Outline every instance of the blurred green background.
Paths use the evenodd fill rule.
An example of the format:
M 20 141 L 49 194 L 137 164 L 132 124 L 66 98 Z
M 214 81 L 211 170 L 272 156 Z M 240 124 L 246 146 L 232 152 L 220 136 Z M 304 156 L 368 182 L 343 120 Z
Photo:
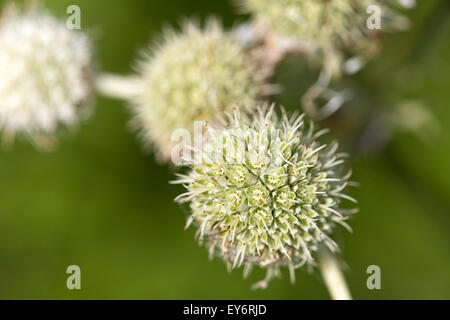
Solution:
M 229 274 L 220 259 L 208 260 L 206 251 L 194 241 L 194 229 L 184 230 L 185 212 L 171 200 L 183 189 L 167 184 L 173 177 L 173 171 L 156 163 L 153 155 L 144 153 L 128 124 L 130 115 L 122 102 L 98 97 L 94 116 L 79 128 L 74 138 L 65 138 L 54 153 L 40 153 L 25 141 L 19 141 L 12 148 L 0 150 L 0 298 L 59 299 L 329 299 L 328 294 L 318 272 L 310 274 L 305 270 L 297 270 L 297 283 L 291 286 L 287 274 L 271 283 L 266 291 L 251 291 L 249 286 L 264 276 L 261 271 L 254 272 L 249 279 L 243 281 L 240 269 Z M 355 234 L 339 230 L 337 238 L 348 266 L 345 274 L 354 297 L 361 299 L 450 299 L 450 1 L 419 0 L 419 6 L 409 14 L 414 24 L 410 31 L 387 37 L 383 54 L 354 79 L 370 100 L 383 101 L 382 109 L 403 99 L 418 99 L 431 111 L 438 121 L 441 131 L 433 139 L 423 140 L 415 133 L 398 132 L 382 151 L 353 157 L 354 179 L 362 185 L 351 194 L 359 200 L 360 212 L 351 223 Z M 100 69 L 104 71 L 127 74 L 138 51 L 158 36 L 163 25 L 177 23 L 181 17 L 219 15 L 227 27 L 247 17 L 237 15 L 231 1 L 191 0 L 131 0 L 125 1 L 89 0 L 47 0 L 46 4 L 55 15 L 64 19 L 66 6 L 78 3 L 82 12 L 82 28 L 94 37 Z M 82 275 L 82 289 L 70 291 L 66 287 L 66 267 L 72 264 L 80 265 Z M 373 263 L 381 267 L 381 290 L 368 291 L 366 268 Z

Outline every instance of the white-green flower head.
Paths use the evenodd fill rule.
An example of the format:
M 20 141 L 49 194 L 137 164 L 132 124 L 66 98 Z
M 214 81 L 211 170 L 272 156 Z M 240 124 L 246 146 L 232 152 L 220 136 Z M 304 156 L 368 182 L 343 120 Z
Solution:
M 185 22 L 180 33 L 172 31 L 166 32 L 163 43 L 156 47 L 141 65 L 142 85 L 141 94 L 135 109 L 136 121 L 142 132 L 144 143 L 152 145 L 162 161 L 170 160 L 172 146 L 171 135 L 176 129 L 186 129 L 193 133 L 193 121 L 214 122 L 215 117 L 231 111 L 238 102 L 245 106 L 254 103 L 261 93 L 262 74 L 253 62 L 243 45 L 229 33 L 224 32 L 220 24 L 214 19 L 210 19 L 203 29 L 195 22 Z
M 249 0 L 241 0 L 241 4 L 245 11 L 252 13 L 256 22 L 279 37 L 293 41 L 299 41 L 312 48 L 315 55 L 317 49 L 321 50 L 323 64 L 328 64 L 327 68 L 337 68 L 333 64 L 339 63 L 341 51 L 347 51 L 351 54 L 361 54 L 365 51 L 373 51 L 377 41 L 373 36 L 378 30 L 368 28 L 367 24 L 372 8 L 376 8 L 380 15 L 380 29 L 384 31 L 402 28 L 406 22 L 404 18 L 395 13 L 389 5 L 395 1 L 371 0 Z
M 230 117 L 227 129 L 208 129 L 206 141 L 203 145 L 200 157 L 189 165 L 192 169 L 175 182 L 182 183 L 188 190 L 176 199 L 182 202 L 190 202 L 191 214 L 187 222 L 197 227 L 200 241 L 205 241 L 212 255 L 219 255 L 232 267 L 246 266 L 245 273 L 255 265 L 268 269 L 267 280 L 279 273 L 279 267 L 288 266 L 292 277 L 295 269 L 305 264 L 315 265 L 315 251 L 323 244 L 335 251 L 338 247 L 331 237 L 337 223 L 349 228 L 345 221 L 353 211 L 342 208 L 342 199 L 356 201 L 343 192 L 349 182 L 350 172 L 342 174 L 345 154 L 336 153 L 337 144 L 322 145 L 315 140 L 327 130 L 314 131 L 312 125 L 306 130 L 301 116 L 293 116 L 289 120 L 284 111 L 281 118 L 277 117 L 272 108 L 258 108 L 256 114 L 248 117 L 242 116 L 237 111 Z
M 65 22 L 56 19 L 39 6 L 32 6 L 24 10 L 19 10 L 14 7 L 7 7 L 0 21 L 0 129 L 6 138 L 12 138 L 17 134 L 23 134 L 29 137 L 34 142 L 54 140 L 55 131 L 60 127 L 72 127 L 78 123 L 81 116 L 87 112 L 91 89 L 91 54 L 90 43 L 87 37 L 79 32 L 67 28 Z

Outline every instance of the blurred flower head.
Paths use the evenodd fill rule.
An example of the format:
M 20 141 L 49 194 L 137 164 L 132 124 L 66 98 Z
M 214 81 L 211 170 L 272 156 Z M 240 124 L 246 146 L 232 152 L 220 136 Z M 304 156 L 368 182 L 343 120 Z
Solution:
M 198 229 L 197 235 L 200 241 L 206 243 L 211 255 L 218 255 L 231 267 L 246 266 L 245 273 L 249 272 L 254 265 L 268 269 L 265 283 L 279 273 L 279 267 L 288 266 L 293 279 L 295 269 L 305 264 L 315 265 L 314 253 L 322 244 L 335 251 L 338 247 L 331 237 L 337 223 L 349 228 L 345 222 L 352 211 L 341 208 L 342 199 L 355 200 L 342 192 L 347 187 L 350 173 L 343 174 L 342 167 L 345 155 L 337 152 L 337 142 L 328 147 L 315 141 L 327 130 L 314 131 L 312 124 L 306 131 L 302 116 L 294 116 L 289 119 L 284 112 L 281 118 L 277 117 L 272 108 L 258 108 L 256 113 L 248 118 L 237 111 L 229 117 L 227 129 L 208 129 L 206 142 L 203 146 L 201 160 L 190 164 L 191 170 L 185 175 L 179 175 L 179 182 L 188 190 L 176 199 L 181 202 L 189 202 L 191 213 L 187 225 L 194 224 Z
M 252 105 L 261 94 L 263 75 L 247 53 L 243 45 L 230 34 L 225 32 L 216 20 L 210 19 L 202 30 L 195 22 L 187 22 L 183 25 L 182 32 L 167 31 L 164 38 L 163 43 L 153 48 L 152 54 L 147 55 L 140 67 L 140 71 L 142 80 L 141 93 L 134 108 L 137 124 L 141 129 L 142 136 L 145 144 L 152 145 L 161 160 L 166 161 L 170 159 L 172 146 L 171 135 L 175 130 L 183 128 L 192 132 L 194 120 L 209 122 L 214 122 L 216 117 L 232 110 L 238 101 L 242 106 Z
M 91 90 L 91 47 L 87 36 L 79 32 L 68 29 L 63 21 L 59 21 L 39 6 L 32 6 L 20 11 L 11 6 L 6 8 L 0 22 L 0 128 L 3 132 L 5 139 L 12 138 L 17 134 L 24 134 L 38 144 L 43 141 L 53 140 L 55 132 L 60 126 L 71 127 L 77 124 L 88 109 Z
M 314 57 L 318 58 L 328 71 L 333 74 L 338 74 L 340 67 L 346 54 L 353 55 L 373 55 L 377 50 L 378 42 L 375 36 L 380 31 L 387 31 L 407 27 L 407 20 L 394 12 L 390 6 L 395 1 L 371 0 L 301 0 L 241 0 L 240 4 L 245 11 L 252 14 L 257 25 L 282 40 L 280 45 L 285 46 L 288 42 L 292 48 L 300 43 L 303 50 L 307 49 Z M 380 29 L 369 29 L 367 23 L 371 15 L 380 13 Z

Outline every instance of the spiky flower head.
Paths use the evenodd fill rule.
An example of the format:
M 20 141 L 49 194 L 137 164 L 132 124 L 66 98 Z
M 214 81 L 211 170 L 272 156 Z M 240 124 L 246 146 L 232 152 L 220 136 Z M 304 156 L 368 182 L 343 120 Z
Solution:
M 71 127 L 78 123 L 80 119 L 88 110 L 88 102 L 91 91 L 91 54 L 90 43 L 87 37 L 80 32 L 68 29 L 63 21 L 59 21 L 45 11 L 42 7 L 34 5 L 23 10 L 18 9 L 12 6 L 6 8 L 0 22 L 0 129 L 4 134 L 4 138 L 12 138 L 17 134 L 24 134 L 29 137 L 35 142 L 53 140 L 55 132 L 59 127 Z
M 183 26 L 183 30 L 179 33 L 168 31 L 162 44 L 155 48 L 153 53 L 144 60 L 141 67 L 142 83 L 141 93 L 135 110 L 137 123 L 141 129 L 144 142 L 153 146 L 161 160 L 166 161 L 170 159 L 172 145 L 171 136 L 176 129 L 184 128 L 193 133 L 193 124 L 194 120 L 214 122 L 217 115 L 221 115 L 232 110 L 238 100 L 244 106 L 254 103 L 260 94 L 263 75 L 252 61 L 241 43 L 230 34 L 225 32 L 216 20 L 211 19 L 206 24 L 203 30 L 196 22 L 186 22 Z
M 278 36 L 294 43 L 300 42 L 310 49 L 316 56 L 318 51 L 323 63 L 331 71 L 336 72 L 337 65 L 341 63 L 343 53 L 370 55 L 375 51 L 378 44 L 378 40 L 374 37 L 380 30 L 368 28 L 367 22 L 372 13 L 380 14 L 381 30 L 387 31 L 406 27 L 408 21 L 392 10 L 391 5 L 395 1 L 373 0 L 261 0 L 241 0 L 240 4 L 246 12 L 252 13 L 257 24 Z M 376 7 L 377 12 L 371 10 Z
M 341 208 L 342 199 L 355 200 L 342 192 L 348 184 L 350 173 L 341 174 L 345 155 L 337 152 L 337 142 L 328 147 L 315 141 L 325 130 L 314 132 L 312 124 L 307 131 L 304 127 L 303 116 L 288 118 L 284 112 L 280 119 L 271 108 L 258 108 L 258 113 L 248 118 L 236 111 L 229 121 L 228 129 L 208 129 L 206 141 L 201 149 L 201 156 L 190 164 L 191 169 L 186 175 L 180 175 L 176 183 L 182 183 L 188 190 L 176 199 L 181 202 L 190 202 L 191 213 L 187 224 L 194 224 L 198 229 L 197 234 L 201 242 L 205 242 L 212 255 L 218 255 L 232 267 L 246 266 L 244 275 L 255 265 L 268 269 L 267 278 L 263 285 L 273 276 L 278 274 L 280 266 L 288 266 L 293 279 L 294 269 L 306 264 L 315 265 L 315 252 L 322 244 L 335 251 L 338 247 L 331 237 L 337 223 L 349 228 L 345 221 L 352 211 Z

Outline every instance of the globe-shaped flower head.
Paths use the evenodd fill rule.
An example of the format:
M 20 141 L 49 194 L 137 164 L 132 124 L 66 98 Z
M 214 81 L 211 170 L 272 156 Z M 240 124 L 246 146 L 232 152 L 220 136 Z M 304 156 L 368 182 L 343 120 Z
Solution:
M 196 23 L 188 22 L 184 24 L 182 32 L 178 33 L 171 31 L 167 32 L 164 40 L 141 65 L 142 83 L 141 93 L 135 111 L 137 123 L 141 129 L 144 142 L 153 146 L 161 160 L 166 161 L 170 159 L 173 143 L 171 136 L 174 131 L 180 128 L 188 129 L 192 134 L 195 119 L 213 123 L 216 116 L 232 110 L 238 100 L 244 106 L 254 103 L 260 94 L 262 75 L 242 45 L 229 33 L 225 33 L 217 21 L 209 20 L 203 30 Z
M 334 70 L 341 61 L 344 52 L 354 55 L 373 55 L 379 41 L 374 37 L 380 30 L 385 31 L 404 28 L 407 26 L 407 21 L 393 10 L 390 5 L 395 1 L 371 0 L 246 0 L 241 0 L 240 3 L 244 10 L 252 14 L 257 24 L 279 37 L 289 41 L 294 44 L 301 42 L 303 49 L 310 49 L 316 58 L 317 53 L 330 72 L 338 72 Z M 373 23 L 378 21 L 379 25 Z
M 305 264 L 315 265 L 315 252 L 322 244 L 335 251 L 338 247 L 331 237 L 337 223 L 349 228 L 345 222 L 352 210 L 341 209 L 342 199 L 355 200 L 342 192 L 346 188 L 350 174 L 341 174 L 344 154 L 336 153 L 337 143 L 328 147 L 315 141 L 325 130 L 314 132 L 312 126 L 305 131 L 302 116 L 289 119 L 285 114 L 279 119 L 271 108 L 258 109 L 258 114 L 247 118 L 235 112 L 234 117 L 230 117 L 228 129 L 221 130 L 209 128 L 206 141 L 203 145 L 201 155 L 196 161 L 190 164 L 191 170 L 176 182 L 184 184 L 188 191 L 176 199 L 182 202 L 190 202 L 191 214 L 187 223 L 197 225 L 199 239 L 206 242 L 211 254 L 217 254 L 233 267 L 238 267 L 245 263 L 247 272 L 255 265 L 268 269 L 267 277 L 263 285 L 273 276 L 278 274 L 280 266 L 288 266 L 292 277 L 295 269 Z
M 80 32 L 68 29 L 65 23 L 54 18 L 38 6 L 33 6 L 21 12 L 10 6 L 0 20 L 0 128 L 4 134 L 4 138 L 11 138 L 21 132 L 36 142 L 53 140 L 55 131 L 61 126 L 71 127 L 78 123 L 80 119 L 88 110 L 88 102 L 91 91 L 91 53 L 89 39 Z

